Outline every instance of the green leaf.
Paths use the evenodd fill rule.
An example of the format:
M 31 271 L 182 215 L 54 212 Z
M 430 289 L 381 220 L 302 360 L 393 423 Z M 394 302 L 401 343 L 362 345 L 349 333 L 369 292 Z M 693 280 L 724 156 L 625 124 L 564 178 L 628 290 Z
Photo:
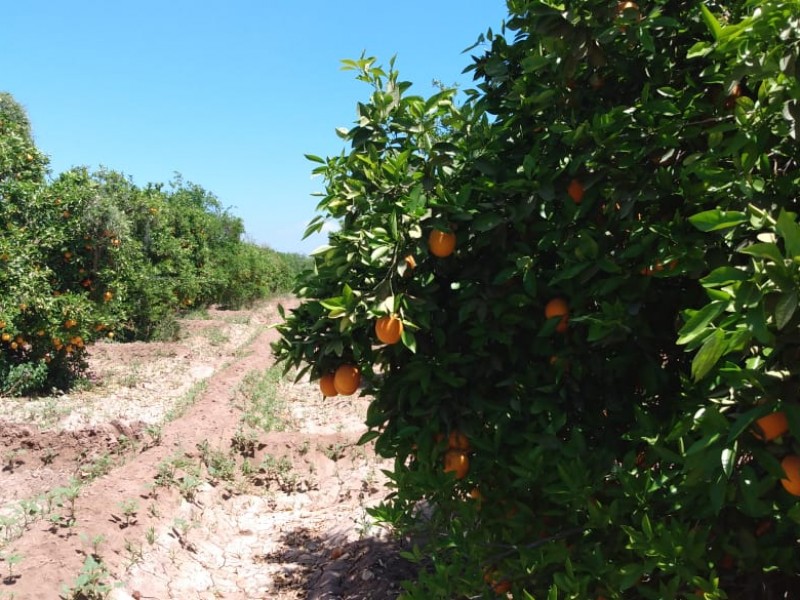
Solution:
M 373 263 L 377 262 L 379 259 L 388 254 L 392 250 L 392 246 L 382 245 L 376 248 L 371 252 L 370 257 L 370 262 Z
M 754 307 L 760 303 L 763 297 L 762 293 L 758 286 L 752 281 L 747 280 L 741 283 L 735 293 L 734 300 L 734 305 L 737 310 Z
M 787 416 L 790 431 L 795 438 L 800 437 L 800 405 L 792 402 L 782 404 L 782 408 Z
M 493 212 L 488 213 L 483 213 L 476 218 L 473 223 L 473 229 L 479 232 L 486 232 L 500 225 L 504 220 L 502 216 Z
M 736 460 L 736 451 L 735 447 L 733 448 L 723 448 L 721 455 L 721 460 L 723 471 L 726 477 L 726 478 L 730 478 L 733 472 Z
M 716 231 L 733 227 L 748 221 L 746 213 L 738 211 L 726 211 L 718 209 L 714 209 L 698 213 L 688 218 L 689 222 L 695 227 L 701 231 L 706 232 Z
M 777 245 L 770 243 L 756 243 L 738 250 L 738 252 L 760 258 L 767 259 L 779 264 L 783 262 L 783 258 Z
M 782 293 L 775 307 L 775 319 L 776 325 L 779 330 L 784 328 L 791 320 L 797 308 L 798 302 L 798 297 L 796 291 Z
M 372 430 L 366 432 L 361 436 L 357 442 L 357 445 L 364 445 L 368 443 L 381 435 L 379 431 Z
M 795 220 L 796 214 L 782 210 L 777 221 L 776 228 L 780 236 L 784 239 L 787 258 L 800 258 L 800 227 Z
M 325 164 L 325 160 L 322 158 L 318 156 L 310 154 L 304 154 L 305 158 L 310 161 L 322 164 Z
M 748 273 L 739 268 L 727 266 L 723 266 L 715 269 L 705 277 L 701 278 L 700 282 L 704 287 L 713 288 L 724 286 L 731 283 L 744 281 L 750 278 Z
M 714 444 L 721 438 L 721 434 L 718 432 L 713 432 L 694 442 L 684 455 L 687 457 L 692 456 L 708 448 Z
M 676 342 L 679 345 L 685 345 L 692 341 L 705 332 L 708 325 L 718 316 L 723 312 L 727 302 L 717 301 L 708 304 L 696 312 L 692 316 L 679 331 L 679 336 Z
M 727 346 L 724 330 L 716 329 L 704 342 L 695 356 L 692 362 L 691 369 L 692 376 L 695 382 L 701 380 L 716 364 L 724 354 Z
M 404 346 L 409 349 L 412 353 L 416 353 L 416 340 L 415 335 L 406 329 L 404 329 L 401 334 L 401 340 Z

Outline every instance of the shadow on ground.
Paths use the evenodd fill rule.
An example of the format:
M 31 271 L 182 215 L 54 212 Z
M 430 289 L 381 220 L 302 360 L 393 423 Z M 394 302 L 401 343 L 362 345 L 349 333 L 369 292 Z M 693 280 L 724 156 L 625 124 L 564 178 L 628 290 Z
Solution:
M 415 578 L 419 567 L 400 556 L 400 552 L 408 549 L 406 544 L 397 540 L 372 537 L 346 541 L 336 534 L 322 536 L 301 527 L 284 533 L 281 539 L 284 548 L 259 558 L 265 562 L 286 565 L 282 573 L 276 580 L 277 587 L 305 592 L 301 597 L 311 600 L 395 600 L 402 591 L 401 582 Z

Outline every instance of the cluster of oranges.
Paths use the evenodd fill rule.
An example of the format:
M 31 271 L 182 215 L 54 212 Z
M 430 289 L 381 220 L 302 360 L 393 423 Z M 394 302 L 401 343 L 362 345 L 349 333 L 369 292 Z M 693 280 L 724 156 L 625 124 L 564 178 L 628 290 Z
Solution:
M 753 431 L 754 435 L 765 442 L 769 442 L 782 436 L 789 431 L 789 425 L 787 417 L 784 411 L 776 411 L 756 420 L 755 426 Z M 781 463 L 783 469 L 786 477 L 780 481 L 782 485 L 787 492 L 795 496 L 800 496 L 800 456 L 791 454 L 784 457 Z
M 361 379 L 360 369 L 355 365 L 347 363 L 338 367 L 335 371 L 322 375 L 319 381 L 320 389 L 324 397 L 333 397 L 339 395 L 352 395 L 358 389 Z M 402 319 L 396 313 L 380 317 L 375 323 L 375 335 L 382 344 L 393 345 L 399 342 L 402 338 L 404 327 Z M 435 229 L 429 235 L 428 244 L 430 252 L 437 257 L 444 258 L 451 255 L 454 251 L 456 243 L 456 234 Z M 411 271 L 416 268 L 417 264 L 413 255 L 408 255 L 403 259 L 407 269 Z
M 360 369 L 355 365 L 348 363 L 340 365 L 334 372 L 327 373 L 322 376 L 319 381 L 319 387 L 324 397 L 333 397 L 339 395 L 348 396 L 354 394 L 360 385 L 361 377 Z

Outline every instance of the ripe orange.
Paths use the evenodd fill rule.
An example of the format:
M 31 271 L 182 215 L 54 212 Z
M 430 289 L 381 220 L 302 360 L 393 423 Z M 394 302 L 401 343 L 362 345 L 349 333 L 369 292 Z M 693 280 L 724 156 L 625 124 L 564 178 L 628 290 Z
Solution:
M 486 583 L 489 584 L 494 592 L 499 595 L 507 594 L 511 588 L 511 584 L 509 581 L 500 579 L 500 574 L 495 570 L 486 570 L 483 578 Z
M 0 329 L 1 329 L 5 328 L 6 324 L 7 323 L 3 320 L 0 320 Z
M 462 479 L 467 475 L 469 468 L 469 458 L 466 452 L 459 450 L 454 450 L 450 449 L 445 453 L 444 464 L 444 472 L 454 472 L 456 479 Z
M 0 336 L 0 340 L 1 338 L 3 342 L 7 342 L 11 340 L 11 336 L 9 333 L 5 332 Z
M 572 179 L 567 188 L 568 195 L 570 196 L 575 204 L 580 204 L 584 195 L 585 191 L 584 187 L 580 181 L 576 179 Z
M 800 496 L 800 456 L 794 455 L 788 455 L 782 460 L 781 465 L 787 477 L 781 480 L 781 483 L 787 492 L 795 496 Z
M 375 331 L 376 335 L 381 342 L 385 344 L 391 345 L 400 341 L 403 330 L 403 323 L 396 315 L 392 315 L 384 316 L 378 319 L 375 324 Z
M 113 298 L 113 293 L 109 291 L 106 291 L 103 296 L 105 302 L 108 302 L 112 300 Z
M 789 427 L 788 421 L 786 415 L 783 411 L 777 411 L 764 416 L 757 420 L 754 425 L 753 434 L 758 438 L 764 441 L 771 441 L 781 436 L 788 431 Z
M 448 446 L 450 450 L 470 451 L 470 445 L 469 440 L 465 434 L 457 430 L 453 430 L 448 437 Z
M 556 332 L 563 333 L 567 330 L 568 324 L 568 317 L 569 311 L 568 306 L 565 300 L 561 298 L 553 298 L 545 305 L 545 315 L 547 319 L 559 316 L 562 317 L 557 326 L 556 327 Z
M 319 387 L 324 397 L 333 397 L 339 395 L 334 384 L 334 373 L 326 373 L 320 378 L 319 383 Z
M 456 237 L 454 233 L 450 233 L 439 230 L 432 230 L 430 233 L 428 243 L 431 253 L 438 257 L 443 258 L 452 254 L 455 248 L 456 242 Z
M 477 487 L 474 487 L 468 494 L 469 498 L 470 498 L 474 500 L 480 501 L 483 499 L 482 495 L 480 491 Z
M 64 327 L 68 329 L 69 329 L 76 326 L 77 325 L 77 321 L 73 319 L 69 319 L 64 322 Z
M 630 18 L 637 20 L 641 20 L 641 15 L 639 11 L 639 7 L 637 3 L 630 1 L 620 1 L 617 5 L 616 11 L 618 18 L 619 16 Z
M 353 394 L 358 388 L 361 378 L 360 370 L 357 366 L 350 364 L 344 364 L 338 367 L 334 375 L 334 386 L 337 393 L 345 396 Z

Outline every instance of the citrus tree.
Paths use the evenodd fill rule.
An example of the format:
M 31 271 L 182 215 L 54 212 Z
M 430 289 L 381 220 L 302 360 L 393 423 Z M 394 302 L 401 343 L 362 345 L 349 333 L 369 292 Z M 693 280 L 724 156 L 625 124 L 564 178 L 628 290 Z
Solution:
M 123 340 L 173 337 L 177 332 L 176 313 L 189 307 L 216 304 L 238 307 L 288 288 L 302 261 L 286 262 L 281 254 L 243 240 L 243 221 L 222 208 L 217 198 L 199 186 L 176 179 L 167 191 L 159 183 L 140 188 L 120 173 L 104 170 L 92 173 L 86 168 L 75 168 L 47 179 L 48 158 L 36 149 L 25 111 L 7 94 L 0 94 L 0 341 L 0 394 L 17 395 L 68 387 L 84 373 L 86 345 L 99 338 Z
M 512 595 L 519 598 L 780 598 L 797 592 L 800 562 L 794 549 L 800 517 L 800 411 L 797 404 L 800 255 L 800 226 L 797 221 L 800 5 L 796 0 L 702 3 L 508 0 L 509 17 L 502 32 L 482 35 L 483 48 L 470 65 L 477 85 L 458 106 L 450 89 L 428 98 L 411 95 L 392 66 L 385 72 L 369 58 L 344 63 L 373 88 L 353 128 L 340 131 L 351 152 L 327 159 L 309 155 L 326 186 L 309 234 L 333 219 L 341 226 L 315 254 L 315 269 L 297 285 L 302 304 L 286 316 L 275 351 L 286 364 L 318 379 L 324 395 L 362 392 L 372 395 L 363 442 L 374 440 L 377 453 L 395 459 L 391 495 L 373 514 L 408 533 L 422 528 L 427 545 L 410 552 L 424 567 L 407 589 L 408 599 Z

